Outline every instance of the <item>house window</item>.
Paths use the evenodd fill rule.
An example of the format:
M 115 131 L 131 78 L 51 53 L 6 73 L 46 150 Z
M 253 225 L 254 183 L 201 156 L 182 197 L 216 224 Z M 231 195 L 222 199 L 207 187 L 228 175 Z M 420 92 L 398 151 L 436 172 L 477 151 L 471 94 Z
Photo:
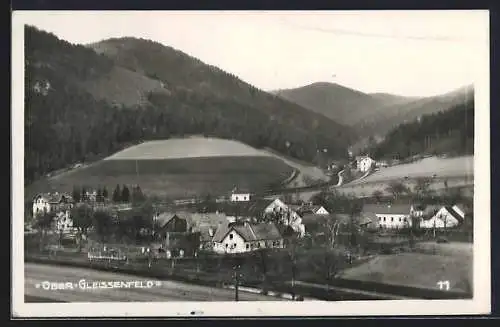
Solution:
M 405 222 L 407 222 L 407 218 L 405 216 L 404 221 Z
M 249 244 L 246 244 L 246 249 L 248 250 L 250 248 Z
M 394 220 L 394 217 L 391 217 L 391 222 L 395 221 Z
M 386 217 L 383 217 L 383 221 L 385 222 L 386 221 Z
M 402 220 L 401 216 L 399 219 L 399 222 L 403 221 Z
M 226 249 L 228 246 L 227 242 L 225 245 Z
M 230 240 L 234 239 L 233 238 L 233 234 L 230 234 L 229 237 Z

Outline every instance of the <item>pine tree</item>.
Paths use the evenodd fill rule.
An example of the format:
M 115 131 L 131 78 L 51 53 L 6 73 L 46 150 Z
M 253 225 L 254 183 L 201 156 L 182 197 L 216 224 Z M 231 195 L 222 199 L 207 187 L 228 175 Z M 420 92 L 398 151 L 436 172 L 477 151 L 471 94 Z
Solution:
M 76 203 L 80 202 L 81 198 L 80 189 L 76 186 L 74 186 L 72 194 L 73 200 Z
M 103 202 L 108 199 L 108 192 L 106 187 L 104 185 L 102 192 Z
M 121 202 L 122 196 L 121 190 L 119 185 L 117 185 L 113 193 L 112 200 L 116 203 Z
M 121 196 L 121 201 L 125 203 L 128 203 L 130 200 L 130 192 L 127 186 L 125 185 L 123 185 Z
M 100 187 L 97 189 L 96 196 L 96 202 L 100 203 L 103 202 L 102 199 L 102 191 Z
M 141 203 L 145 201 L 145 197 L 139 185 L 138 185 L 134 187 L 132 193 L 132 202 L 136 204 L 137 204 Z
M 85 186 L 83 186 L 81 190 L 81 200 L 82 202 L 87 200 L 87 195 L 86 193 L 87 191 Z

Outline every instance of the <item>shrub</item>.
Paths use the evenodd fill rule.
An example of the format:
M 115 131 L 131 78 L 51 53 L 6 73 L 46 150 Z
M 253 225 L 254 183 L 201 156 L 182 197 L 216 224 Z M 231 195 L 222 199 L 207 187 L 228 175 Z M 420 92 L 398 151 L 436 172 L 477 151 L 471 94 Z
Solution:
M 441 236 L 437 238 L 436 242 L 439 243 L 447 243 L 449 242 L 447 238 L 443 236 Z

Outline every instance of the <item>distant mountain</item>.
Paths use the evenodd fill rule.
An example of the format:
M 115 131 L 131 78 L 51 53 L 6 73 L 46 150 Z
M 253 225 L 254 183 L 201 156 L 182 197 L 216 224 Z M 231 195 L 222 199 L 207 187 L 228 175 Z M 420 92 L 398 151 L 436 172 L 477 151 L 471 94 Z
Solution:
M 296 103 L 314 112 L 322 114 L 340 123 L 347 125 L 353 125 L 378 107 L 385 105 L 385 101 L 384 97 L 374 97 L 368 94 L 336 84 L 323 82 L 320 82 L 293 89 L 280 90 L 273 92 L 283 98 Z
M 397 95 L 395 95 L 387 93 L 370 93 L 369 95 L 373 98 L 381 102 L 383 106 L 387 106 L 405 103 L 412 101 L 412 100 L 415 101 L 422 98 L 423 97 L 409 97 Z
M 320 82 L 294 89 L 280 90 L 273 92 L 288 100 L 296 103 L 314 112 L 322 114 L 340 123 L 353 127 L 360 138 L 358 141 L 365 142 L 367 138 L 371 136 L 382 137 L 393 128 L 402 123 L 414 120 L 422 115 L 435 113 L 446 110 L 463 102 L 469 97 L 473 98 L 474 91 L 472 86 L 467 86 L 442 95 L 427 97 L 408 97 L 384 93 L 376 93 L 368 94 L 336 84 Z
M 362 136 L 379 135 L 384 135 L 389 131 L 400 124 L 413 121 L 424 115 L 432 114 L 449 110 L 458 105 L 474 99 L 474 90 L 473 86 L 465 86 L 447 93 L 440 95 L 404 101 L 383 106 L 377 109 L 375 113 L 367 114 L 363 119 L 352 126 Z
M 441 112 L 423 115 L 417 120 L 401 124 L 390 131 L 382 141 L 363 152 L 371 154 L 375 159 L 393 159 L 391 158 L 403 159 L 420 154 L 447 154 L 452 156 L 465 154 L 469 155 L 474 153 L 474 102 L 471 97 L 464 102 L 454 105 L 448 110 Z
M 25 179 L 28 184 L 47 172 L 63 168 L 75 163 L 106 156 L 127 146 L 144 140 L 165 139 L 175 136 L 202 135 L 237 140 L 258 148 L 267 147 L 286 155 L 311 162 L 315 160 L 318 148 L 326 148 L 331 157 L 345 157 L 347 146 L 357 138 L 350 127 L 344 126 L 320 114 L 312 114 L 301 106 L 260 90 L 216 67 L 210 66 L 182 52 L 152 41 L 132 38 L 111 39 L 86 46 L 74 45 L 33 27 L 25 26 L 25 133 L 26 142 Z

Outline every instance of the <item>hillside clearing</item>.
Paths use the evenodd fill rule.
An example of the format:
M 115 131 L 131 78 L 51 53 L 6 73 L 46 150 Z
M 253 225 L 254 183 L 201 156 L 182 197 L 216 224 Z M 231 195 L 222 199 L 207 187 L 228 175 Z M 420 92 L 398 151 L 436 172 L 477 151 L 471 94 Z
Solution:
M 413 163 L 398 165 L 382 169 L 361 180 L 352 182 L 349 185 L 385 181 L 396 179 L 402 179 L 406 177 L 412 178 L 421 177 L 432 177 L 435 173 L 438 178 L 453 177 L 457 177 L 474 176 L 474 160 L 473 156 L 464 156 L 462 157 L 443 159 L 435 157 L 426 158 Z
M 277 159 L 270 157 L 215 157 L 201 158 L 134 160 L 103 160 L 83 168 L 73 170 L 49 179 L 28 188 L 27 195 L 32 196 L 38 192 L 56 191 L 63 192 L 71 192 L 74 186 L 105 187 L 111 192 L 119 184 L 133 185 L 138 184 L 145 194 L 172 199 L 200 197 L 208 194 L 215 195 L 227 195 L 236 187 L 257 191 L 269 188 L 272 183 L 279 184 L 292 174 L 293 169 Z

